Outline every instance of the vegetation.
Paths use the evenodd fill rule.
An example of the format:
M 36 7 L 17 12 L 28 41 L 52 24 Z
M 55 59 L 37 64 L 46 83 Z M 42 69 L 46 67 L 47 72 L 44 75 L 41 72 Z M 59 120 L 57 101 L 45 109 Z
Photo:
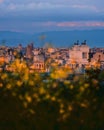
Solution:
M 103 121 L 104 123 L 104 71 L 100 71 L 100 70 L 96 68 L 87 70 L 85 75 L 75 75 L 70 80 L 70 68 L 64 68 L 60 67 L 60 68 L 55 67 L 50 74 L 38 73 L 34 71 L 30 73 L 28 68 L 26 64 L 17 60 L 11 66 L 13 71 L 1 71 L 0 74 L 0 130 L 103 130 L 104 128 Z

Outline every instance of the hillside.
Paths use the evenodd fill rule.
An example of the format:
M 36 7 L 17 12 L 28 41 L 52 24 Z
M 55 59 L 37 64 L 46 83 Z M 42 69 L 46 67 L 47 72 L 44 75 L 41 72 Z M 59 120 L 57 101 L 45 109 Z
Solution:
M 25 46 L 30 42 L 34 42 L 36 47 L 37 46 L 39 47 L 41 46 L 46 42 L 52 43 L 54 46 L 59 47 L 69 47 L 75 42 L 78 40 L 81 42 L 84 42 L 82 41 L 87 40 L 88 45 L 91 47 L 95 47 L 95 46 L 99 47 L 103 47 L 104 45 L 104 30 L 82 30 L 84 31 L 78 30 L 74 30 L 72 31 L 56 31 L 46 32 L 30 34 L 28 33 L 15 32 L 5 31 L 0 31 L 0 44 L 4 44 L 10 46 L 16 46 L 20 43 L 22 43 L 24 47 Z M 40 36 L 41 38 L 42 35 L 46 37 L 42 40 L 41 40 Z

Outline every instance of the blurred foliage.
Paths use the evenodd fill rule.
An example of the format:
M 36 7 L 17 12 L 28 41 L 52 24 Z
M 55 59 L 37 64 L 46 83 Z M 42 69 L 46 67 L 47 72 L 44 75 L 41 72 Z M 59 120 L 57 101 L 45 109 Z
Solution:
M 73 78 L 70 78 L 70 68 L 54 68 L 51 73 L 40 73 L 34 72 L 30 73 L 28 68 L 25 62 L 21 62 L 17 59 L 11 66 L 13 70 L 11 71 L 1 71 L 0 74 L 0 130 L 57 130 L 104 130 L 104 124 L 103 126 L 104 120 L 104 69 L 102 72 L 98 69 L 92 69 L 86 70 L 86 75 L 73 75 Z

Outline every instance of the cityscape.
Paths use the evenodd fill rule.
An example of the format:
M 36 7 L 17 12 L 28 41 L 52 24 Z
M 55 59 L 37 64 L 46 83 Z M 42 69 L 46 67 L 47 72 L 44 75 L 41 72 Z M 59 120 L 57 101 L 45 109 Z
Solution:
M 34 70 L 38 72 L 50 72 L 52 66 L 51 65 L 56 62 L 57 66 L 62 66 L 69 67 L 78 71 L 80 71 L 77 73 L 84 73 L 84 69 L 87 67 L 89 67 L 93 68 L 98 66 L 102 71 L 104 68 L 104 48 L 100 48 L 94 47 L 96 48 L 90 48 L 87 44 L 85 39 L 82 43 L 79 43 L 79 41 L 77 41 L 69 48 L 59 48 L 53 47 L 48 43 L 42 48 L 36 48 L 33 43 L 28 44 L 27 47 L 23 47 L 22 44 L 20 44 L 16 47 L 0 46 L 0 52 L 1 70 L 13 71 L 12 70 L 14 69 L 10 67 L 10 65 L 16 58 L 26 62 L 30 70 L 30 71 Z

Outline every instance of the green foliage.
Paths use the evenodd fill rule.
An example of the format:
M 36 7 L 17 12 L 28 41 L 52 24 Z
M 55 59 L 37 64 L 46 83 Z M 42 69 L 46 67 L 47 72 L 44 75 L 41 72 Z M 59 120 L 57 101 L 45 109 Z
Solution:
M 49 75 L 40 74 L 35 72 L 31 73 L 23 66 L 22 70 L 18 65 L 18 71 L 10 72 L 0 72 L 0 130 L 56 130 L 103 130 L 104 128 L 103 124 L 104 120 L 104 85 L 103 87 L 104 71 L 100 72 L 98 69 L 92 70 L 87 71 L 87 76 L 77 75 L 73 76 L 73 80 L 65 76 L 58 76 L 62 79 L 54 78 L 56 70 Z M 59 75 L 64 74 L 61 69 Z

